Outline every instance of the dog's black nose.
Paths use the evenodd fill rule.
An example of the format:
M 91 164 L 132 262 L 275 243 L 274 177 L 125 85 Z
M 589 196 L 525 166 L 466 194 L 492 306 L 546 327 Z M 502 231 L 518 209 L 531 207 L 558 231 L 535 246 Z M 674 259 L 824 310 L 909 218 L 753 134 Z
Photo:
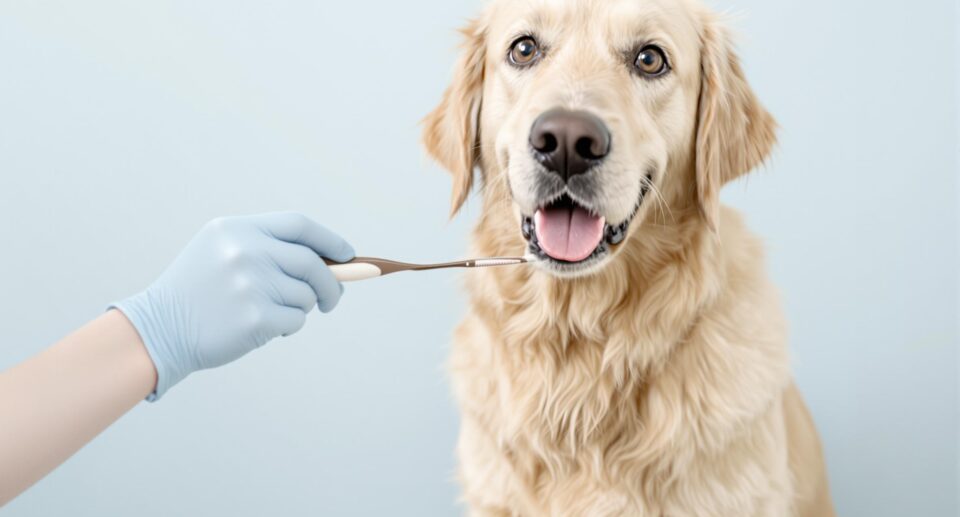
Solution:
M 555 108 L 540 115 L 532 126 L 529 139 L 534 157 L 549 170 L 561 176 L 565 181 L 575 175 L 584 173 L 606 156 L 610 150 L 610 134 L 605 124 L 596 116 L 586 111 L 572 111 L 560 108 Z

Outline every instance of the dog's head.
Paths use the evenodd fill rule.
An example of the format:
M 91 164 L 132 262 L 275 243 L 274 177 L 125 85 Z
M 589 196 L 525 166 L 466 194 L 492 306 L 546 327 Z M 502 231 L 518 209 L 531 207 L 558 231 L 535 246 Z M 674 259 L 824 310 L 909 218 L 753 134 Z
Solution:
M 667 213 L 695 210 L 696 216 L 713 229 L 718 223 L 720 186 L 761 163 L 774 143 L 775 124 L 748 86 L 728 38 L 715 15 L 692 0 L 538 0 L 523 2 L 496 0 L 463 31 L 467 41 L 453 81 L 440 104 L 425 120 L 424 141 L 429 153 L 454 174 L 453 213 L 459 209 L 471 189 L 474 168 L 481 167 L 488 192 L 496 192 L 512 201 L 495 205 L 506 211 L 511 204 L 515 227 L 542 266 L 557 276 L 575 276 L 597 271 L 613 259 L 655 209 Z

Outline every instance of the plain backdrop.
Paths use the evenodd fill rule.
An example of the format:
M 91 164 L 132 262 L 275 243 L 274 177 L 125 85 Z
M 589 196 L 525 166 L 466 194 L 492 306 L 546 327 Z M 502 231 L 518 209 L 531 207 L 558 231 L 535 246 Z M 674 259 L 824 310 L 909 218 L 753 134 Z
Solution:
M 0 369 L 14 365 L 100 313 L 110 301 L 135 293 L 156 277 L 204 221 L 219 215 L 301 210 L 347 236 L 361 253 L 428 262 L 463 256 L 477 201 L 453 222 L 446 221 L 449 180 L 420 150 L 418 122 L 437 101 L 451 73 L 459 27 L 481 2 L 438 0 L 339 2 L 35 0 L 0 2 Z M 782 126 L 780 146 L 769 166 L 724 191 L 768 244 L 770 272 L 782 289 L 789 315 L 796 376 L 823 434 L 836 505 L 843 516 L 957 516 L 958 468 L 958 157 L 957 6 L 946 0 L 907 3 L 863 0 L 718 0 L 715 5 L 732 13 L 749 79 Z M 451 333 L 465 302 L 456 272 L 401 275 L 350 286 L 333 315 L 312 314 L 305 330 L 224 368 L 193 375 L 156 404 L 143 403 L 67 463 L 0 512 L 8 516 L 325 515 L 441 516 L 461 513 L 453 480 L 457 415 L 443 370 Z

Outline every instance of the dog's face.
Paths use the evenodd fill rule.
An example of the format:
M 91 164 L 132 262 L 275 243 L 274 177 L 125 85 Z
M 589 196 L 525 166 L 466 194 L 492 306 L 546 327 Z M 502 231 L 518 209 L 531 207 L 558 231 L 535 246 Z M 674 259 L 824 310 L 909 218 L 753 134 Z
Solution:
M 532 251 L 559 274 L 581 274 L 600 267 L 627 236 L 633 220 L 641 219 L 650 203 L 644 202 L 665 179 L 670 159 L 691 148 L 699 88 L 699 45 L 694 21 L 682 10 L 664 8 L 661 1 L 584 1 L 555 0 L 536 2 L 504 2 L 495 5 L 487 28 L 488 64 L 480 134 L 491 139 L 498 171 L 503 171 L 518 212 L 518 224 Z
M 473 166 L 481 163 L 487 184 L 502 183 L 511 202 L 516 228 L 544 267 L 557 276 L 578 276 L 596 271 L 612 260 L 658 203 L 662 211 L 684 196 L 694 197 L 707 224 L 715 225 L 718 187 L 761 161 L 773 143 L 773 121 L 754 98 L 721 31 L 705 9 L 687 0 L 541 0 L 522 2 L 496 0 L 465 33 L 469 42 L 457 76 L 440 106 L 428 117 L 425 138 L 428 150 L 458 177 L 454 193 L 455 210 L 469 191 Z

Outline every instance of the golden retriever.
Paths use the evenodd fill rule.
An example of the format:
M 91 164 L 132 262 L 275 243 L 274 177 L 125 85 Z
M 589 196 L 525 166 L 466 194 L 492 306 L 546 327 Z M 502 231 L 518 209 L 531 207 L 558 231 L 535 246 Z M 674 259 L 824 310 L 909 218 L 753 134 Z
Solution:
M 438 107 L 423 122 L 427 152 L 453 173 L 453 213 L 457 212 L 471 190 L 475 168 L 481 172 L 482 212 L 473 235 L 473 252 L 480 256 L 537 255 L 535 266 L 478 270 L 469 273 L 470 311 L 456 332 L 450 367 L 462 418 L 457 454 L 464 497 L 470 515 L 539 516 L 833 516 L 820 444 L 811 418 L 791 379 L 784 321 L 777 294 L 764 272 L 761 246 L 734 211 L 719 205 L 720 187 L 763 162 L 775 141 L 775 122 L 751 91 L 719 17 L 694 0 L 495 0 L 464 31 L 466 43 L 453 80 Z

